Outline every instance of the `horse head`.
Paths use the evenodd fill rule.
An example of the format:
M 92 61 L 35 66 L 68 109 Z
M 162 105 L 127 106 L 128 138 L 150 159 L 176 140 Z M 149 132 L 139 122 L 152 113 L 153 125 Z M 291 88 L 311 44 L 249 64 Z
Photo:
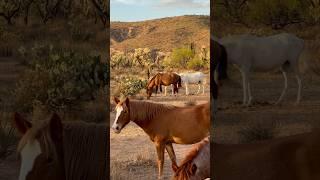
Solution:
M 19 114 L 15 113 L 13 123 L 18 131 L 23 135 L 19 143 L 18 148 L 18 152 L 20 156 L 21 160 L 21 167 L 19 175 L 19 180 L 34 180 L 43 179 L 50 180 L 61 179 L 61 180 L 65 179 L 65 172 L 63 156 L 63 152 L 62 137 L 63 129 L 61 121 L 58 115 L 54 114 L 49 121 L 44 121 L 41 123 L 34 126 L 28 121 Z
M 114 122 L 112 126 L 112 130 L 113 129 L 115 133 L 120 133 L 123 128 L 130 122 L 130 114 L 129 97 L 125 98 L 125 100 L 121 101 L 116 97 L 114 97 L 114 101 L 116 105 L 115 109 L 116 111 L 116 116 Z

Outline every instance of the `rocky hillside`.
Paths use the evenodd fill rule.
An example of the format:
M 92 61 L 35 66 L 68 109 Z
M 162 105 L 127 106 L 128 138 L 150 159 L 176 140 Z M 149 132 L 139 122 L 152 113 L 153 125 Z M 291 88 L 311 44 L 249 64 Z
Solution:
M 189 15 L 187 16 L 170 17 L 159 19 L 137 22 L 111 22 L 111 48 L 118 50 L 142 48 L 146 47 L 154 49 L 159 49 L 163 51 L 169 51 L 175 48 L 187 45 L 193 42 L 199 48 L 203 46 L 209 47 L 209 29 L 210 25 L 209 16 L 201 16 Z

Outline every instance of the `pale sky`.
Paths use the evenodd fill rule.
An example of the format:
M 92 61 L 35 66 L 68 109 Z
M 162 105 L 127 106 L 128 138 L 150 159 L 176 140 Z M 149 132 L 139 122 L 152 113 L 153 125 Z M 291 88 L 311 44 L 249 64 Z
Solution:
M 110 12 L 110 16 L 111 21 L 122 21 L 126 22 L 137 21 L 141 21 L 150 19 L 154 19 L 168 17 L 186 15 L 210 15 L 210 0 L 111 0 Z

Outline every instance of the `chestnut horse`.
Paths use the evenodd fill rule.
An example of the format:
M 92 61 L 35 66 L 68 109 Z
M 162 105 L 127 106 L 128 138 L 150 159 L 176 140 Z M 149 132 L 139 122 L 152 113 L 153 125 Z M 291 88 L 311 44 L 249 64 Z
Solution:
M 172 143 L 183 144 L 192 144 L 200 141 L 205 137 L 209 135 L 210 123 L 210 104 L 208 103 L 199 105 L 184 107 L 179 107 L 143 101 L 130 100 L 126 98 L 122 101 L 115 97 L 114 99 L 116 106 L 115 108 L 116 112 L 116 116 L 112 128 L 115 133 L 120 133 L 123 128 L 131 121 L 135 123 L 145 131 L 154 143 L 156 147 L 158 158 L 158 162 L 159 178 L 161 178 L 163 169 L 164 159 L 164 151 L 167 151 L 172 162 L 172 168 L 175 169 L 177 168 L 176 158 L 172 144 Z
M 212 148 L 213 152 L 213 178 L 219 180 L 280 180 L 320 180 L 320 135 L 319 131 L 274 139 L 248 144 L 243 144 L 227 145 L 214 143 Z
M 21 167 L 19 176 L 19 180 L 37 180 L 41 179 L 50 180 L 81 180 L 92 179 L 103 180 L 107 179 L 107 167 L 106 157 L 108 152 L 107 143 L 107 130 L 105 125 L 87 124 L 78 122 L 66 123 L 62 124 L 61 120 L 57 114 L 54 114 L 49 121 L 43 121 L 34 125 L 22 117 L 17 113 L 15 113 L 14 124 L 20 133 L 23 135 L 19 143 L 17 151 L 20 155 L 21 161 Z
M 172 85 L 173 85 L 174 91 L 174 93 L 178 93 L 178 88 L 181 87 L 181 78 L 178 74 L 169 72 L 165 73 L 158 73 L 150 79 L 147 85 L 147 99 L 149 99 L 150 98 L 154 87 L 156 88 L 156 94 L 159 86 L 161 92 L 162 92 L 162 88 L 161 85 L 167 86 Z
M 187 155 L 184 159 L 179 167 L 175 170 L 175 174 L 173 178 L 173 180 L 200 180 L 208 178 L 210 178 L 210 146 L 209 137 L 207 137 L 200 142 L 192 146 L 192 149 Z

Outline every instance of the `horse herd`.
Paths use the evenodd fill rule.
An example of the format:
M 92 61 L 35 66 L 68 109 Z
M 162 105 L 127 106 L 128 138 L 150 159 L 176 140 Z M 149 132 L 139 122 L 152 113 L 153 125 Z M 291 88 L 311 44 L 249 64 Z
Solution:
M 171 85 L 172 87 L 172 95 L 177 94 L 178 92 L 178 88 L 182 87 L 182 82 L 185 86 L 186 90 L 186 95 L 190 95 L 188 85 L 191 84 L 198 84 L 198 90 L 196 94 L 199 94 L 202 85 L 202 94 L 204 94 L 204 87 L 206 82 L 204 73 L 200 72 L 183 73 L 177 74 L 179 73 L 168 72 L 164 73 L 160 72 L 162 73 L 158 73 L 149 79 L 146 89 L 147 91 L 147 99 L 151 99 L 150 98 L 155 87 L 155 91 L 156 95 L 159 87 L 160 92 L 162 92 L 162 85 L 165 86 L 165 97 L 167 93 L 167 91 L 166 87 Z
M 214 143 L 210 137 L 211 118 L 214 119 L 217 112 L 218 91 L 224 79 L 228 78 L 227 69 L 227 63 L 237 64 L 243 76 L 243 105 L 249 105 L 253 102 L 250 87 L 250 72 L 255 69 L 260 70 L 270 70 L 274 68 L 280 68 L 284 77 L 284 88 L 276 104 L 281 102 L 287 90 L 287 73 L 290 68 L 295 74 L 298 84 L 298 93 L 296 103 L 300 103 L 302 82 L 298 65 L 298 61 L 304 49 L 304 41 L 293 35 L 285 33 L 267 37 L 257 37 L 250 35 L 233 36 L 220 39 L 212 37 L 210 50 L 213 54 L 213 65 L 212 70 L 218 70 L 217 79 L 211 82 L 213 89 L 212 96 L 213 106 L 211 110 L 209 101 L 208 103 L 185 107 L 180 107 L 130 99 L 128 98 L 122 99 L 114 98 L 116 115 L 112 128 L 115 133 L 120 133 L 127 124 L 132 121 L 144 130 L 154 144 L 157 152 L 158 178 L 162 178 L 165 151 L 167 151 L 171 161 L 174 174 L 173 179 L 181 180 L 210 178 L 210 171 L 213 172 L 212 177 L 218 180 L 254 180 L 258 179 L 265 180 L 313 180 L 320 179 L 320 156 L 319 133 L 313 132 L 287 137 L 247 144 L 222 144 Z M 62 124 L 60 117 L 55 114 L 47 121 L 38 125 L 33 125 L 16 112 L 14 119 L 14 123 L 19 132 L 23 134 L 18 146 L 21 160 L 21 167 L 19 180 L 34 179 L 106 179 L 105 161 L 108 150 L 106 144 L 106 127 L 98 125 L 85 126 L 81 124 L 67 123 Z M 198 84 L 203 83 L 203 79 L 191 81 L 190 74 L 158 73 L 148 81 L 147 92 L 149 98 L 154 88 L 162 90 L 162 86 L 173 85 L 173 93 L 177 93 L 179 87 L 193 82 Z M 178 166 L 173 146 L 173 144 L 194 144 L 191 150 Z M 215 74 L 211 72 L 211 80 L 215 78 Z M 204 77 L 198 72 L 198 77 Z

